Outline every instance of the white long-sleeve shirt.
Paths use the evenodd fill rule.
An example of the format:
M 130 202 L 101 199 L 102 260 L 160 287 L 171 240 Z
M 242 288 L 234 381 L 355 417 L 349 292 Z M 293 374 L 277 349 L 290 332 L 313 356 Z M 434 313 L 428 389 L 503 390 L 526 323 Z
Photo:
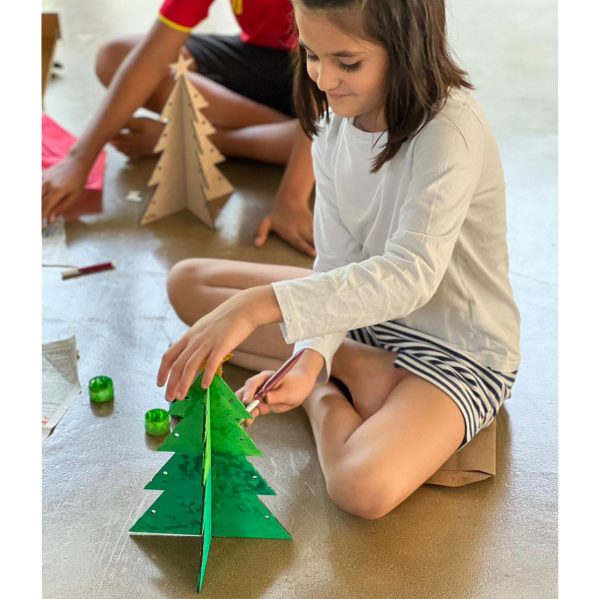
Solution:
M 313 142 L 313 158 L 316 181 L 314 237 L 317 255 L 314 265 L 315 274 L 306 278 L 272 283 L 283 317 L 282 329 L 286 342 L 314 349 L 324 356 L 328 376 L 332 358 L 348 330 L 393 320 L 429 335 L 485 365 L 505 373 L 517 370 L 519 363 L 519 313 L 514 301 L 508 275 L 504 177 L 495 140 L 478 104 L 466 91 L 453 90 L 441 112 L 375 173 L 368 172 L 386 139 L 386 134 L 365 132 L 354 127 L 351 121 L 333 114 Z

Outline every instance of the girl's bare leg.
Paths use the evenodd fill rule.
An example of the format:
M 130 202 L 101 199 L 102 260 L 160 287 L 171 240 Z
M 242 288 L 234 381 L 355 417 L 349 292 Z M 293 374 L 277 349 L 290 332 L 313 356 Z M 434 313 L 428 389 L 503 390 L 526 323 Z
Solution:
M 300 131 L 300 125 L 298 119 L 289 119 L 283 122 L 276 122 L 243 127 L 238 129 L 219 129 L 209 137 L 225 156 L 250 159 L 272 164 L 285 165 L 289 160 L 294 142 Z
M 218 131 L 210 138 L 225 155 L 254 159 L 283 165 L 289 157 L 293 139 L 291 119 L 286 115 L 234 92 L 197 72 L 189 72 L 189 80 L 201 93 L 209 104 L 202 112 Z M 151 154 L 163 127 L 162 123 L 156 120 L 142 117 L 132 119 L 129 124 L 129 131 L 123 133 L 116 139 L 115 147 L 130 157 L 137 157 Z M 109 42 L 99 50 L 96 61 L 96 72 L 103 85 L 108 86 L 119 66 L 130 51 L 140 40 L 141 36 L 126 36 Z M 144 107 L 155 112 L 160 113 L 173 87 L 173 80 L 170 73 L 165 73 L 165 77 L 146 101 Z M 187 57 L 191 57 L 185 46 L 182 51 Z M 194 63 L 189 67 L 193 71 L 196 67 Z
M 354 405 L 350 404 L 335 385 L 330 383 L 316 388 L 303 405 L 310 420 L 329 494 L 337 505 L 348 512 L 370 519 L 381 517 L 393 509 L 429 478 L 458 448 L 464 436 L 464 420 L 456 404 L 437 387 L 402 368 L 394 368 L 394 353 L 346 339 L 335 356 L 332 365 L 332 375 L 344 382 L 351 392 Z
M 362 418 L 356 410 L 332 383 L 317 387 L 303 405 L 309 418 L 315 439 L 319 458 L 330 497 L 341 509 L 367 519 L 378 519 L 390 512 L 427 480 L 458 448 L 464 436 L 464 420 L 456 404 L 436 386 L 405 370 L 402 379 L 385 399 L 379 410 L 366 419 Z M 364 378 L 369 382 L 373 381 L 371 372 L 357 372 L 354 376 Z
M 240 290 L 281 280 L 297 278 L 310 275 L 312 270 L 297 267 L 226 260 L 197 258 L 184 260 L 176 264 L 170 271 L 167 283 L 167 288 L 170 301 L 181 320 L 190 326 Z M 279 325 L 269 325 L 257 329 L 234 353 L 233 363 L 252 370 L 276 369 L 291 354 L 293 347 L 285 343 Z
M 352 396 L 354 408 L 362 420 L 366 420 L 381 408 L 386 399 L 397 385 L 404 379 L 407 373 L 406 369 L 394 367 L 395 354 L 386 350 L 366 345 L 346 338 L 336 353 L 332 362 L 332 376 L 346 384 Z M 357 376 L 356 373 L 368 373 L 368 376 Z
M 370 519 L 382 517 L 398 505 L 432 475 L 458 448 L 464 436 L 464 420 L 456 404 L 441 390 L 406 370 L 393 368 L 394 354 L 346 340 L 336 354 L 331 372 L 347 384 L 352 393 L 355 407 L 346 400 L 336 386 L 330 383 L 317 387 L 303 405 L 309 417 L 328 491 L 334 502 L 348 512 Z M 177 263 L 170 272 L 167 286 L 170 300 L 179 317 L 190 325 L 241 289 L 309 275 L 312 271 L 302 268 L 213 259 L 190 259 Z M 232 363 L 254 370 L 274 369 L 290 355 L 292 347 L 285 344 L 278 324 L 257 329 L 237 350 Z

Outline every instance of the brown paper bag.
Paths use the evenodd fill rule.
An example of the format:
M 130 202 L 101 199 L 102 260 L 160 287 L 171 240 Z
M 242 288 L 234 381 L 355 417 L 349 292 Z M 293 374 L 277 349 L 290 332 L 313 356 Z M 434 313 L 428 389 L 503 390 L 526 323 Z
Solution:
M 465 447 L 454 454 L 447 461 L 425 484 L 431 484 L 454 487 L 461 486 L 486 479 L 496 474 L 496 419 L 491 425 L 481 430 Z

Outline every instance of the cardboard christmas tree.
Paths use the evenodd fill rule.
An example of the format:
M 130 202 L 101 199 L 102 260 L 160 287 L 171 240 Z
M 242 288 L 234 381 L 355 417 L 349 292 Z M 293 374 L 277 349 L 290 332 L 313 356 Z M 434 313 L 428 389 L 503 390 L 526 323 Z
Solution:
M 215 165 L 226 159 L 208 138 L 215 130 L 200 110 L 208 105 L 200 92 L 189 83 L 186 73 L 192 59 L 185 60 L 181 54 L 177 63 L 170 65 L 174 71 L 174 87 L 165 104 L 161 117 L 167 122 L 153 151 L 162 153 L 148 182 L 148 186 L 157 186 L 141 220 L 141 224 L 146 224 L 186 208 L 192 212 L 206 224 L 213 228 L 213 218 L 209 205 L 210 201 L 229 194 L 233 191 L 232 186 Z
M 200 388 L 200 374 L 184 400 L 175 403 L 170 410 L 171 416 L 181 416 L 182 420 L 158 449 L 175 453 L 144 488 L 164 491 L 130 530 L 130 534 L 197 536 L 203 537 L 197 588 L 200 592 L 205 573 L 212 537 L 227 537 L 291 539 L 289 534 L 257 496 L 276 494 L 246 457 L 262 455 L 239 422 L 251 416 L 220 375 L 215 375 L 209 390 Z

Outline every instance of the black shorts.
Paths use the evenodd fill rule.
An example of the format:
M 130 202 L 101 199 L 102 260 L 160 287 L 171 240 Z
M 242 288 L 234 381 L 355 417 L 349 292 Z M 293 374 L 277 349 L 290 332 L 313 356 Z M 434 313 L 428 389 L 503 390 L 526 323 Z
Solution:
M 237 93 L 290 116 L 295 116 L 292 97 L 293 83 L 293 52 L 256 46 L 242 42 L 238 35 L 192 34 L 185 45 L 194 59 L 199 73 Z

